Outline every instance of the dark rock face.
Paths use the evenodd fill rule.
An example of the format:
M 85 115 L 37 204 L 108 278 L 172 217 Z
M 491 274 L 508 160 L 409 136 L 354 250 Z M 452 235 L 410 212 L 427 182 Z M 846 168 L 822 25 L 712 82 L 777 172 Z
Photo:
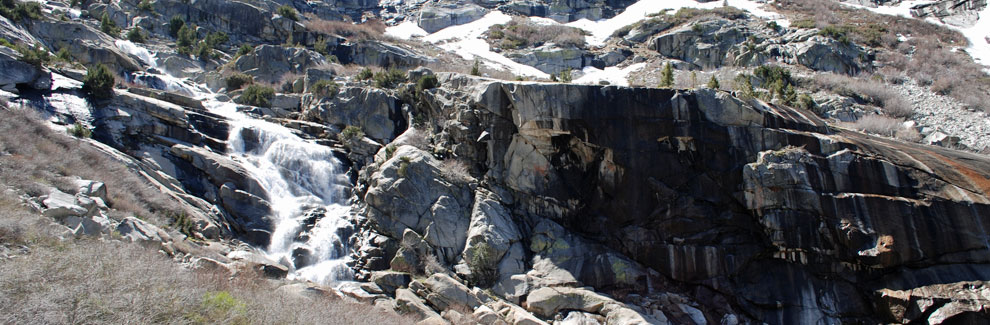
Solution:
M 985 279 L 990 271 L 986 229 L 990 214 L 990 159 L 977 155 L 870 137 L 829 127 L 810 112 L 733 98 L 729 93 L 707 90 L 685 91 L 549 84 L 474 83 L 450 76 L 443 84 L 473 93 L 467 102 L 475 119 L 462 119 L 440 126 L 442 135 L 474 152 L 491 187 L 504 189 L 501 202 L 512 211 L 525 239 L 535 235 L 532 220 L 552 220 L 570 232 L 610 248 L 661 274 L 651 280 L 666 284 L 660 290 L 613 280 L 621 276 L 606 272 L 576 273 L 579 282 L 640 291 L 681 290 L 709 305 L 705 312 L 711 320 L 732 313 L 771 323 L 875 321 L 891 302 L 878 299 L 880 289 L 903 290 Z M 437 106 L 431 114 L 445 119 L 455 105 Z M 960 318 L 976 303 L 972 301 L 950 308 Z M 918 319 L 921 315 L 900 316 L 885 321 Z M 542 256 L 532 245 L 527 254 Z

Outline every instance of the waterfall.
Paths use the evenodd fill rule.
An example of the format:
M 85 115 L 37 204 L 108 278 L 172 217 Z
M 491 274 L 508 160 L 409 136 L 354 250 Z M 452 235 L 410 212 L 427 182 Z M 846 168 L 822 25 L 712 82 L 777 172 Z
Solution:
M 330 148 L 302 139 L 283 126 L 252 117 L 237 111 L 237 104 L 215 100 L 216 95 L 203 86 L 172 75 L 158 67 L 156 57 L 141 45 L 119 39 L 116 44 L 121 50 L 136 57 L 151 68 L 146 71 L 133 74 L 130 81 L 150 87 L 179 93 L 202 100 L 206 108 L 213 113 L 226 117 L 230 126 L 227 155 L 242 165 L 254 179 L 258 181 L 267 193 L 272 212 L 273 229 L 269 246 L 264 249 L 268 257 L 290 268 L 289 279 L 303 279 L 325 284 L 351 280 L 354 274 L 346 264 L 349 223 L 343 218 L 348 208 L 344 203 L 346 190 L 349 184 Z
M 342 233 L 348 224 L 340 216 L 346 213 L 347 207 L 340 204 L 345 198 L 347 180 L 339 169 L 339 163 L 329 148 L 324 146 L 302 140 L 282 126 L 242 115 L 230 120 L 231 130 L 228 140 L 229 155 L 240 162 L 267 192 L 272 208 L 274 228 L 268 250 L 269 257 L 294 269 L 289 278 L 299 278 L 321 283 L 349 280 L 353 275 L 342 259 L 347 255 L 346 240 Z M 312 224 L 313 211 L 325 215 Z M 228 108 L 216 110 L 230 115 Z

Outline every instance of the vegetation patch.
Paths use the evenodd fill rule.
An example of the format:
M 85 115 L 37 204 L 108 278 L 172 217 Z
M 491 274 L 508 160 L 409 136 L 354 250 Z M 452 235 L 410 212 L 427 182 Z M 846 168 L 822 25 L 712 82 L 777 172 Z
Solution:
M 240 72 L 236 72 L 226 77 L 225 81 L 228 91 L 240 89 L 246 85 L 253 84 L 253 77 L 249 75 Z
M 248 105 L 260 107 L 271 107 L 271 100 L 274 98 L 275 92 L 273 88 L 255 84 L 250 84 L 237 99 L 237 103 L 245 105 Z
M 82 90 L 94 98 L 99 99 L 110 99 L 113 95 L 113 88 L 116 82 L 115 77 L 106 66 L 102 64 L 99 64 L 87 70 L 87 74 L 84 78 Z
M 585 47 L 585 40 L 586 32 L 577 28 L 555 24 L 550 25 L 534 23 L 527 18 L 514 17 L 510 22 L 491 26 L 488 32 L 489 42 L 498 47 L 505 49 L 512 49 L 538 47 L 548 43 L 553 43 L 561 47 L 576 47 L 581 48 Z

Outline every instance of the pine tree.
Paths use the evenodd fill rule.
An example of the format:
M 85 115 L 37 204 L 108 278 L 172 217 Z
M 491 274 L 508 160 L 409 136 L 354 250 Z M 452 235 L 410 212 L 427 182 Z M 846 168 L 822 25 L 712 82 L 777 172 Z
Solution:
M 667 62 L 664 68 L 661 73 L 661 80 L 659 86 L 661 88 L 669 88 L 673 87 L 674 81 L 674 74 L 672 66 L 670 62 Z
M 720 84 L 718 80 L 715 75 L 712 75 L 712 76 L 707 85 L 708 88 L 715 89 L 720 89 Z
M 692 71 L 691 74 L 691 86 L 692 88 L 696 88 L 697 86 L 697 75 L 695 71 Z

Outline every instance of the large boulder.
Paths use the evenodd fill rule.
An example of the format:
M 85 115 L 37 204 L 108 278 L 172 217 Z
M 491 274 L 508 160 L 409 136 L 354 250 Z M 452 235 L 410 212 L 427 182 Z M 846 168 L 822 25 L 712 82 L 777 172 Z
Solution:
M 481 18 L 487 11 L 483 8 L 474 4 L 468 4 L 466 5 L 442 5 L 425 7 L 419 11 L 418 25 L 428 33 L 433 33 L 449 26 L 465 24 Z
M 327 64 L 326 60 L 321 54 L 304 48 L 286 47 L 271 45 L 260 45 L 252 53 L 240 56 L 233 64 L 238 70 L 255 77 L 256 80 L 271 83 L 279 83 L 288 74 L 304 75 L 307 69 Z
M 58 45 L 51 50 L 59 50 L 65 47 L 71 53 L 74 61 L 87 66 L 99 64 L 104 64 L 114 70 L 138 71 L 143 70 L 139 62 L 120 50 L 115 44 L 115 40 L 93 27 L 80 22 L 52 20 L 38 20 L 27 26 L 33 35 L 49 44 Z
M 434 58 L 427 57 L 404 45 L 387 43 L 375 40 L 363 40 L 351 45 L 338 47 L 338 50 L 334 53 L 342 63 L 346 64 L 351 63 L 364 66 L 373 66 L 390 67 L 399 69 L 404 68 L 412 68 L 436 61 Z
M 51 87 L 52 77 L 50 72 L 39 66 L 20 61 L 22 56 L 13 49 L 6 47 L 0 47 L 0 89 L 7 91 L 16 91 L 16 85 L 27 85 L 37 89 L 47 89 Z
M 345 87 L 334 97 L 325 99 L 308 109 L 305 115 L 310 116 L 318 116 L 323 123 L 336 125 L 342 129 L 347 126 L 354 126 L 358 127 L 369 137 L 382 143 L 389 143 L 397 134 L 400 113 L 399 108 L 400 102 L 398 98 L 381 89 L 366 87 Z
M 594 56 L 576 47 L 560 47 L 552 44 L 548 44 L 537 48 L 518 51 L 505 55 L 516 62 L 534 67 L 541 71 L 551 74 L 558 74 L 563 71 L 568 70 L 580 70 L 587 66 L 592 66 L 595 60 Z
M 716 19 L 714 20 L 700 21 L 684 25 L 652 40 L 648 45 L 650 49 L 655 50 L 666 57 L 673 57 L 694 64 L 703 69 L 718 68 L 725 64 L 726 56 L 732 48 L 746 41 L 752 33 L 743 25 L 725 19 Z
M 134 217 L 127 217 L 118 224 L 115 231 L 122 237 L 127 240 L 133 242 L 148 243 L 146 242 L 157 243 L 166 243 L 172 239 L 165 231 L 154 225 Z
M 372 215 L 384 233 L 397 238 L 408 228 L 423 234 L 424 240 L 439 251 L 441 260 L 450 263 L 463 251 L 470 222 L 470 208 L 472 200 L 471 187 L 467 180 L 457 177 L 452 177 L 442 169 L 440 162 L 431 155 L 413 146 L 404 145 L 396 149 L 390 158 L 382 162 L 380 169 L 372 175 L 364 198 L 368 205 L 379 212 Z

